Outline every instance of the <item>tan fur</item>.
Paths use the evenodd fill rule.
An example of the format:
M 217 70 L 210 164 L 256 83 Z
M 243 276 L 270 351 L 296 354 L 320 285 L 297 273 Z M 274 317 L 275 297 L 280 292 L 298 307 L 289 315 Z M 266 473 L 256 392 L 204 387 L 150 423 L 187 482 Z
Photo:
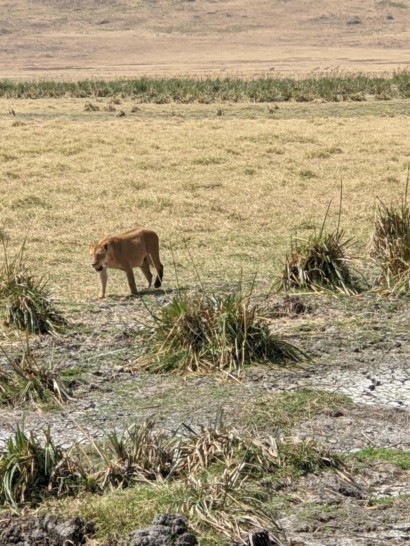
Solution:
M 104 299 L 106 290 L 107 278 L 107 268 L 123 270 L 126 274 L 131 294 L 136 295 L 137 291 L 133 270 L 136 267 L 140 267 L 148 282 L 148 288 L 151 286 L 152 276 L 150 269 L 150 265 L 154 266 L 157 272 L 157 276 L 154 285 L 157 289 L 161 284 L 163 273 L 163 267 L 160 261 L 159 252 L 159 241 L 158 236 L 154 231 L 147 229 L 142 228 L 129 231 L 118 236 L 108 236 L 103 238 L 95 245 L 90 244 L 90 251 L 92 259 L 92 265 L 97 272 L 99 272 L 100 278 L 101 289 L 99 293 L 99 297 Z

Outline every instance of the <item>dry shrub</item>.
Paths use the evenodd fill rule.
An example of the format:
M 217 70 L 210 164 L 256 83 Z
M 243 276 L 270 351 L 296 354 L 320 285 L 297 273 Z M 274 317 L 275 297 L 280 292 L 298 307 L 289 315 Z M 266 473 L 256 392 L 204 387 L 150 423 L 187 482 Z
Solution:
M 91 102 L 87 102 L 84 107 L 84 111 L 89 112 L 98 111 L 100 110 L 99 106 L 95 105 L 92 103 Z

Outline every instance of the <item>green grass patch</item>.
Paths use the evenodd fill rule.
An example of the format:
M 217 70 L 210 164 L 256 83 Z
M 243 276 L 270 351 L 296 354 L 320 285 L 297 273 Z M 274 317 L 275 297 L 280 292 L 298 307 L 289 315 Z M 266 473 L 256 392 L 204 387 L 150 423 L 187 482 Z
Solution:
M 283 431 L 288 432 L 300 423 L 315 416 L 342 408 L 351 406 L 352 402 L 350 398 L 342 394 L 305 388 L 302 388 L 290 393 L 270 394 L 264 396 L 253 402 L 249 403 L 242 409 L 241 413 L 242 417 L 249 426 L 255 427 L 259 430 Z
M 406 502 L 410 501 L 410 494 L 405 494 L 403 495 L 398 495 L 394 497 L 387 497 L 373 498 L 369 500 L 369 506 L 376 506 L 389 507 L 393 506 L 397 503 L 402 502 Z
M 410 452 L 401 451 L 401 450 L 381 448 L 366 448 L 355 453 L 351 456 L 355 459 L 361 462 L 376 461 L 384 461 L 393 464 L 399 468 L 406 471 L 410 470 Z
M 186 488 L 177 483 L 153 484 L 142 483 L 129 489 L 108 491 L 102 494 L 85 493 L 77 498 L 68 498 L 61 500 L 48 501 L 41 508 L 42 512 L 57 515 L 62 518 L 81 517 L 86 521 L 95 524 L 95 534 L 94 538 L 104 543 L 110 539 L 114 541 L 119 539 L 136 529 L 149 526 L 156 515 L 163 513 L 172 513 L 185 502 L 188 495 Z

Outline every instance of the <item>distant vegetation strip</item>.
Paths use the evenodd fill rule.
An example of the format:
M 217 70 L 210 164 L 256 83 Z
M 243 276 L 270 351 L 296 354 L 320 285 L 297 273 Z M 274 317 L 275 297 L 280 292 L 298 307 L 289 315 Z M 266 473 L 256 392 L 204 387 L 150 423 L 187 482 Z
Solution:
M 363 74 L 349 75 L 339 73 L 310 75 L 303 78 L 290 78 L 269 76 L 247 79 L 231 77 L 215 78 L 156 78 L 144 77 L 133 79 L 105 81 L 101 80 L 87 80 L 75 82 L 42 81 L 20 82 L 9 80 L 0 80 L 0 98 L 58 98 L 62 97 L 85 98 L 112 97 L 132 98 L 139 102 L 160 103 L 174 102 L 179 103 L 249 102 L 275 102 L 294 101 L 307 102 L 319 99 L 330 101 L 355 100 L 365 100 L 365 95 L 372 95 L 382 100 L 393 98 L 410 98 L 410 71 L 401 71 L 389 76 L 371 76 Z

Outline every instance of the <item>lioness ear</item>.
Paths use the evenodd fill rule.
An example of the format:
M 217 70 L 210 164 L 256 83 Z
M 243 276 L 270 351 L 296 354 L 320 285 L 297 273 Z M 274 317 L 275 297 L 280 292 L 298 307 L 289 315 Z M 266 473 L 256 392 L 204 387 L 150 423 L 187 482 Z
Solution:
M 109 247 L 108 243 L 105 243 L 103 248 L 105 249 L 103 250 L 108 250 L 108 245 Z

